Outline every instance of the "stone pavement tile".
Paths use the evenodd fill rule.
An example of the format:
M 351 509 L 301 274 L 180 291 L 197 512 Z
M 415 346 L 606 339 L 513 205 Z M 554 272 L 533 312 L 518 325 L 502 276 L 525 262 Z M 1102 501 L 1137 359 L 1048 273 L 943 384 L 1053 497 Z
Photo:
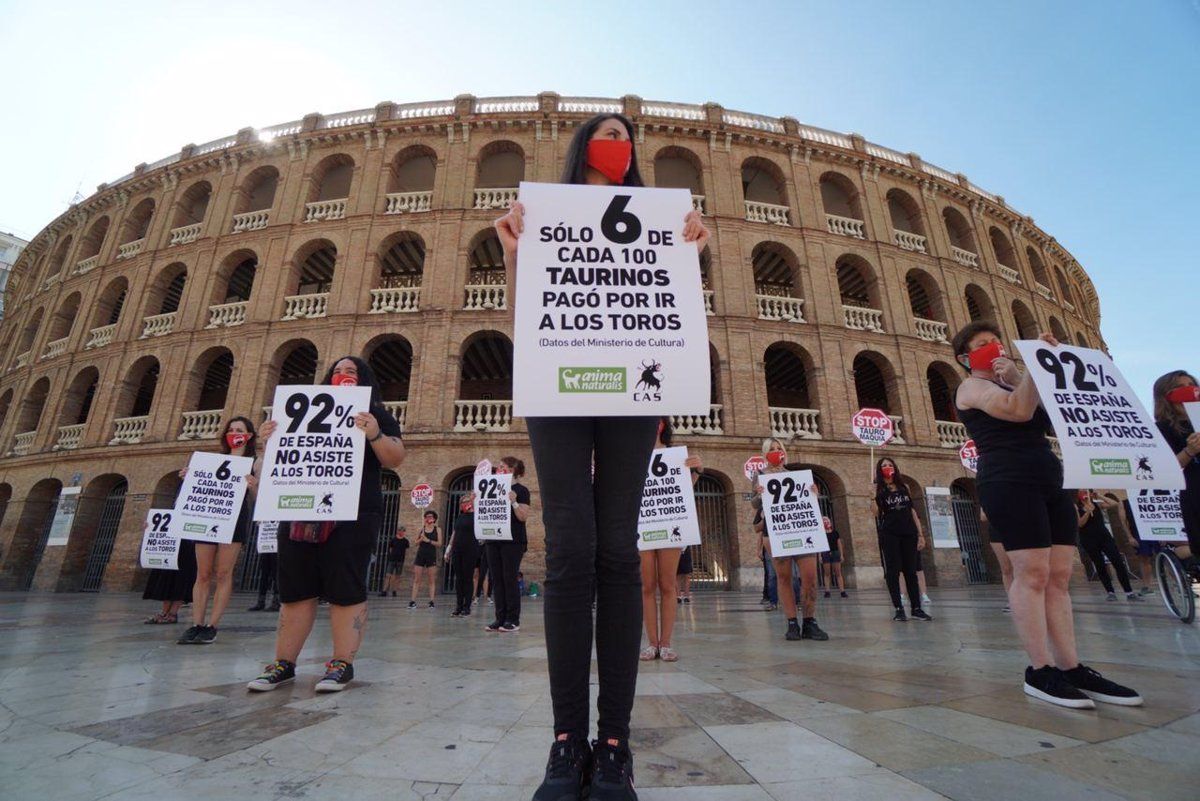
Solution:
M 284 734 L 244 749 L 243 754 L 250 758 L 257 758 L 274 766 L 308 772 L 324 772 L 340 767 L 362 753 L 365 744 L 373 744 L 391 739 L 417 725 L 421 721 L 399 718 L 382 707 L 376 710 L 358 711 L 353 714 L 334 715 L 319 723 Z
M 227 764 L 219 761 L 201 763 L 191 768 L 128 786 L 113 794 L 112 798 L 121 801 L 212 801 L 216 799 L 262 799 L 297 798 L 306 784 L 318 778 L 318 774 L 274 767 L 260 762 L 248 764 L 234 763 Z M 83 798 L 100 798 L 105 794 L 94 791 Z
M 307 783 L 275 796 L 279 801 L 293 801 L 298 798 L 311 799 L 351 799 L 355 801 L 447 801 L 452 797 L 457 798 L 458 785 L 454 784 L 349 776 L 333 773 L 327 773 Z M 507 796 L 511 798 L 523 798 L 519 796 Z
M 876 768 L 875 763 L 855 753 L 792 723 L 780 721 L 741 725 L 729 725 L 706 727 L 707 733 L 759 783 L 779 783 L 868 772 Z
M 940 674 L 928 673 L 926 665 L 906 671 L 882 674 L 878 678 L 889 681 L 893 680 L 902 681 L 907 684 L 934 687 L 945 691 L 956 697 L 966 697 L 971 695 L 988 694 L 1002 691 L 1012 686 L 1012 680 L 1003 680 L 987 679 L 979 676 L 973 670 L 965 671 L 961 669 Z
M 865 712 L 899 708 L 916 705 L 915 701 L 889 694 L 868 689 L 855 688 L 816 679 L 794 676 L 784 678 L 777 682 L 777 686 L 804 694 L 820 700 L 844 706 L 854 710 Z
M 332 718 L 334 713 L 275 707 L 270 707 L 240 716 L 220 719 L 184 730 L 162 735 L 139 743 L 143 747 L 196 757 L 207 760 L 233 753 Z
M 42 699 L 27 698 L 21 701 L 5 701 L 7 707 L 18 716 L 62 728 L 99 723 L 127 717 L 211 702 L 215 699 L 207 694 L 184 689 L 139 685 L 100 690 L 94 689 L 62 695 L 50 695 Z
M 1097 801 L 1128 801 L 1123 796 L 1051 770 L 1010 760 L 996 760 L 988 762 L 941 766 L 903 772 L 905 777 L 954 801 Z M 1055 752 L 1073 758 L 1078 754 L 1078 750 Z
M 639 785 L 637 789 L 639 801 L 772 801 L 772 797 L 761 787 L 754 785 L 739 785 L 696 787 L 658 787 L 646 788 Z
M 1191 758 L 1182 763 L 1167 763 L 1132 754 L 1106 743 L 1105 744 L 1059 752 L 1050 752 L 1022 757 L 1017 761 L 1094 786 L 1135 801 L 1194 801 L 1198 796 L 1194 751 Z
M 470 782 L 462 784 L 450 797 L 454 801 L 526 801 L 532 797 L 540 783 L 541 777 L 537 783 L 521 787 L 498 785 L 487 785 Z M 441 801 L 441 795 L 436 795 L 431 798 Z M 639 798 L 644 797 L 639 788 Z
M 688 727 L 648 729 L 638 731 L 637 740 L 633 743 L 635 762 L 635 779 L 638 787 L 729 785 L 754 784 L 752 777 L 701 728 Z
M 737 697 L 761 707 L 771 713 L 789 721 L 798 723 L 812 718 L 856 713 L 856 709 L 829 702 L 802 693 L 775 687 L 766 689 L 754 690 L 735 693 Z
M 938 704 L 952 699 L 979 695 L 983 690 L 976 685 L 968 688 L 948 683 L 941 686 L 906 680 L 908 678 L 892 678 L 881 676 L 862 677 L 846 676 L 825 678 L 824 683 L 848 688 L 858 691 L 869 691 L 889 695 L 918 704 Z
M 800 725 L 892 771 L 903 771 L 938 765 L 965 763 L 992 759 L 993 755 L 980 749 L 931 734 L 871 714 L 816 718 L 810 721 L 801 721 Z
M 1164 727 L 1168 730 L 1200 737 L 1200 714 L 1193 714 L 1187 717 L 1181 718 Z
M 663 672 L 658 674 L 641 672 L 638 677 L 636 692 L 637 696 L 652 695 L 668 695 L 710 693 L 723 693 L 722 689 L 682 672 Z
M 1068 748 L 1080 745 L 1081 741 L 954 710 L 933 706 L 925 706 L 877 712 L 872 714 L 913 728 L 983 750 L 998 756 L 1009 757 L 1038 752 L 1051 748 Z
M 776 801 L 873 801 L 940 801 L 946 797 L 885 769 L 857 775 L 762 785 Z
M 514 788 L 538 785 L 544 776 L 546 762 L 554 735 L 553 727 L 513 727 L 507 731 L 471 772 L 468 778 L 472 784 L 499 785 Z
M 645 729 L 662 728 L 675 728 L 693 726 L 693 722 L 673 700 L 678 696 L 643 696 L 635 698 L 631 719 L 631 729 L 635 732 Z M 703 694 L 704 698 L 713 698 L 713 695 Z M 636 743 L 636 734 L 633 735 Z M 546 703 L 550 701 L 547 696 Z
M 541 696 L 536 694 L 518 694 L 506 692 L 498 688 L 492 692 L 474 693 L 470 695 L 454 695 L 441 699 L 443 707 L 435 713 L 438 719 L 450 721 L 455 720 L 484 725 L 508 726 L 541 700 Z
M 1160 729 L 1147 731 L 1109 741 L 1106 745 L 1149 760 L 1177 765 L 1183 765 L 1197 761 L 1200 756 L 1200 737 L 1184 733 Z
M 425 720 L 402 734 L 367 749 L 356 758 L 331 772 L 341 775 L 457 784 L 465 781 L 506 732 L 505 728 L 493 726 L 478 726 L 456 721 Z
M 1027 697 L 1019 687 L 1000 694 L 947 701 L 944 705 L 949 708 L 1087 742 L 1099 742 L 1145 730 L 1144 726 L 1124 721 L 1110 710 L 1115 708 L 1100 704 L 1096 710 L 1076 710 L 1059 707 Z
M 781 718 L 758 705 L 729 694 L 682 694 L 670 696 L 671 700 L 688 716 L 695 725 L 702 726 L 747 724 L 781 720 Z

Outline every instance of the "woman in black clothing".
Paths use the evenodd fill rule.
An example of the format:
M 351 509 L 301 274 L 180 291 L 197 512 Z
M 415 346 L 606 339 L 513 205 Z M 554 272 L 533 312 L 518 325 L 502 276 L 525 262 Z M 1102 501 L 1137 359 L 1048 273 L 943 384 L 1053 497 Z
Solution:
M 1088 490 L 1078 490 L 1076 507 L 1079 530 L 1079 543 L 1091 561 L 1110 601 L 1115 601 L 1117 597 L 1105 561 L 1106 556 L 1111 561 L 1128 602 L 1142 602 L 1142 598 L 1133 591 L 1125 563 L 1110 532 L 1105 525 L 1102 517 L 1104 509 L 1112 505 L 1109 501 L 1092 495 Z
M 196 572 L 195 541 L 186 539 L 180 541 L 177 559 L 178 570 L 150 569 L 143 595 L 144 600 L 162 601 L 162 608 L 160 612 L 145 620 L 145 624 L 174 624 L 178 622 L 178 612 L 183 603 L 192 603 Z
M 899 576 L 903 573 L 911 606 L 912 618 L 927 621 L 933 620 L 922 608 L 917 573 L 917 554 L 924 546 L 923 529 L 906 485 L 902 481 L 896 463 L 889 457 L 878 459 L 875 472 L 875 511 L 879 522 L 880 541 L 885 567 L 885 578 L 895 611 L 893 621 L 907 621 L 900 597 Z
M 455 518 L 445 552 L 445 558 L 453 567 L 456 591 L 456 607 L 451 616 L 458 617 L 470 615 L 474 588 L 473 571 L 479 557 L 479 542 L 475 539 L 474 526 L 475 521 L 473 495 L 463 495 L 459 505 L 459 515 Z
M 592 800 L 634 799 L 632 761 L 628 746 L 629 726 L 639 661 L 641 607 L 640 562 L 636 545 L 636 529 L 644 480 L 654 443 L 656 417 L 619 417 L 529 418 L 527 423 L 540 485 L 546 536 L 545 623 L 555 735 L 545 779 L 534 798 L 558 801 L 582 796 L 589 771 Z M 643 187 L 633 142 L 635 131 L 631 122 L 621 115 L 603 113 L 578 126 L 566 154 L 562 183 Z M 518 201 L 495 225 L 503 246 L 509 286 L 515 286 L 518 238 L 524 229 L 524 208 Z M 590 755 L 586 738 L 589 731 L 589 678 L 593 640 L 593 598 L 595 602 L 594 626 L 600 691 L 598 702 L 598 738 Z M 702 252 L 709 236 L 698 212 L 690 211 L 685 218 L 682 237 Z M 499 579 L 497 566 L 489 559 L 494 577 Z
M 999 328 L 992 322 L 978 321 L 965 326 L 953 339 L 954 356 L 969 374 L 955 393 L 956 410 L 979 451 L 977 482 L 980 503 L 988 521 L 992 540 L 1001 542 L 1012 563 L 1013 575 L 1009 596 L 1014 622 L 1031 663 L 1025 670 L 1024 693 L 1054 704 L 1074 708 L 1093 708 L 1095 700 L 1122 705 L 1140 705 L 1143 699 L 1134 691 L 1110 681 L 1079 662 L 1068 586 L 1074 561 L 1077 521 L 1071 492 L 1063 489 L 1063 470 L 1045 435 L 1052 430 L 1050 419 L 1040 405 L 1034 380 L 1003 353 Z M 1051 347 L 1059 346 L 1053 336 L 1043 333 L 1040 338 Z
M 437 525 L 438 515 L 434 510 L 427 510 L 423 517 L 423 527 L 418 533 L 416 542 L 417 550 L 413 565 L 413 579 L 408 609 L 415 609 L 417 605 L 416 600 L 419 593 L 419 587 L 422 577 L 426 579 L 428 596 L 428 608 L 436 608 L 434 599 L 437 562 L 437 549 L 442 543 L 442 532 Z
M 406 535 L 406 526 L 399 525 L 393 538 L 389 541 L 387 571 L 385 582 L 379 597 L 385 597 L 389 591 L 395 598 L 399 586 L 407 551 L 410 545 Z
M 1154 412 L 1157 426 L 1174 452 L 1183 471 L 1186 485 L 1180 496 L 1183 521 L 1188 538 L 1188 548 L 1176 548 L 1176 553 L 1183 559 L 1200 555 L 1200 433 L 1195 431 L 1182 404 L 1200 401 L 1200 389 L 1195 378 L 1185 371 L 1176 370 L 1162 376 L 1153 384 Z
M 526 521 L 530 512 L 531 494 L 527 487 L 518 481 L 525 473 L 525 466 L 522 460 L 508 455 L 499 460 L 494 467 L 494 473 L 513 475 L 513 481 L 509 495 L 512 512 L 511 527 L 512 541 L 488 541 L 485 546 L 488 564 L 492 570 L 491 588 L 495 611 L 495 620 L 484 628 L 490 632 L 513 633 L 519 631 L 521 602 L 517 576 L 522 558 L 527 548 Z

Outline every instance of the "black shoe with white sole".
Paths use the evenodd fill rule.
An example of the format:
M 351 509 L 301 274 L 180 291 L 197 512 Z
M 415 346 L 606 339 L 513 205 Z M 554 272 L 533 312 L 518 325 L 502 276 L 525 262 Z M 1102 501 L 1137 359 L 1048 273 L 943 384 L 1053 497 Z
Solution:
M 911 618 L 928 622 L 933 620 L 933 618 L 921 608 L 917 608 L 911 611 Z
M 1091 699 L 1068 681 L 1061 670 L 1052 666 L 1044 666 L 1035 670 L 1032 666 L 1028 666 L 1025 673 L 1024 692 L 1030 696 L 1060 706 L 1078 709 L 1092 709 L 1096 706 Z
M 201 625 L 193 625 L 184 632 L 177 641 L 177 644 L 197 644 L 197 638 L 204 632 L 205 627 Z
M 295 677 L 295 663 L 285 660 L 276 660 L 266 666 L 263 673 L 258 677 L 247 684 L 249 690 L 258 692 L 271 691 L 282 685 L 293 682 Z
M 326 673 L 315 685 L 315 692 L 341 692 L 354 679 L 354 665 L 341 659 L 333 659 L 326 663 Z
M 579 801 L 584 798 L 584 790 L 590 782 L 592 755 L 587 741 L 582 738 L 570 737 L 563 740 L 556 740 L 552 746 L 543 781 L 534 794 L 533 801 Z
M 515 633 L 519 631 L 520 627 L 518 623 L 507 622 L 499 628 L 500 633 Z
M 626 744 L 614 745 L 606 740 L 594 740 L 592 744 L 592 773 L 588 798 L 592 801 L 637 801 L 638 797 L 634 788 L 633 761 L 631 753 Z
M 215 641 L 217 634 L 217 628 L 213 626 L 204 626 L 199 634 L 197 634 L 193 642 L 196 644 L 211 644 Z
M 1110 704 L 1125 706 L 1141 706 L 1144 702 L 1143 698 L 1135 691 L 1105 678 L 1098 672 L 1081 664 L 1072 669 L 1061 671 L 1066 681 L 1092 700 Z
M 908 618 L 904 610 L 900 607 L 896 607 L 896 609 L 892 620 L 896 622 L 907 622 Z

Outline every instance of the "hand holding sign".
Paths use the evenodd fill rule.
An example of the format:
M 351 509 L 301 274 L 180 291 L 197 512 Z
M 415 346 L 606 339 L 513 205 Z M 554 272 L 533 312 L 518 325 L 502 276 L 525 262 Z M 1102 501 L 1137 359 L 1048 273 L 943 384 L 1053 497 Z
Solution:
M 170 529 L 174 511 L 167 509 L 150 509 L 147 514 L 140 554 L 140 564 L 143 568 L 152 569 L 177 570 L 180 539 L 170 533 Z
M 194 452 L 191 458 L 177 500 L 171 524 L 171 534 L 182 539 L 191 539 L 201 542 L 227 544 L 232 542 L 247 488 L 246 475 L 251 473 L 255 461 L 251 458 L 218 453 Z

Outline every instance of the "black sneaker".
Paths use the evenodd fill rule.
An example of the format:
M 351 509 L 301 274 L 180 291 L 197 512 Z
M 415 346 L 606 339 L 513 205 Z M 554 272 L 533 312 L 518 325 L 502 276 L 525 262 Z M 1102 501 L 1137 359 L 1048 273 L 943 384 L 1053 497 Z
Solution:
M 847 592 L 843 590 L 843 591 L 840 592 L 840 597 L 843 598 L 847 598 L 849 597 Z
M 533 801 L 578 801 L 583 798 L 583 788 L 590 780 L 592 756 L 587 741 L 582 738 L 570 737 L 564 740 L 556 740 L 551 747 L 543 781 L 533 796 Z
M 217 634 L 217 628 L 212 626 L 203 626 L 199 634 L 197 634 L 193 642 L 196 644 L 210 644 L 215 641 Z
M 1142 697 L 1135 691 L 1104 678 L 1099 672 L 1080 664 L 1075 668 L 1061 672 L 1066 681 L 1094 701 L 1124 706 L 1141 706 L 1144 702 Z
M 1091 709 L 1096 706 L 1091 699 L 1068 681 L 1060 670 L 1052 666 L 1044 666 L 1036 670 L 1030 665 L 1025 672 L 1024 692 L 1032 697 L 1060 706 L 1079 709 Z
M 435 607 L 435 602 L 431 600 L 431 601 L 428 602 L 427 608 L 432 609 L 436 608 Z
M 326 663 L 326 673 L 315 685 L 315 692 L 339 692 L 345 689 L 354 676 L 354 670 L 352 664 L 340 659 L 333 659 Z
M 416 608 L 416 602 L 414 601 L 410 601 L 407 606 L 407 609 L 412 610 Z
M 461 609 L 455 609 L 451 614 L 452 617 L 461 617 L 463 613 Z
M 592 770 L 589 801 L 637 801 L 637 795 L 634 787 L 633 764 L 632 755 L 627 745 L 613 746 L 608 741 L 593 740 L 592 745 Z
M 486 626 L 485 627 L 485 631 L 493 633 L 499 632 L 501 629 L 503 624 L 498 621 L 494 621 Z
M 293 682 L 295 677 L 295 664 L 286 660 L 276 660 L 264 667 L 264 673 L 247 684 L 247 690 L 260 692 L 271 691 L 284 684 Z
M 827 599 L 831 597 L 831 592 L 827 590 L 824 593 L 823 597 Z
M 908 618 L 902 607 L 897 607 L 893 616 L 892 620 L 896 622 L 907 622 Z
M 280 612 L 280 602 L 278 598 L 275 598 L 269 606 L 268 605 L 267 611 L 272 612 Z
M 471 610 L 470 608 L 466 608 L 461 611 L 461 616 L 465 617 L 471 615 Z
M 520 628 L 519 624 L 509 622 L 504 624 L 500 626 L 499 631 L 502 633 L 514 633 L 519 632 Z
M 798 622 L 794 619 L 788 621 L 785 635 L 785 639 L 789 641 L 799 641 L 802 637 L 801 630 Z
M 916 609 L 912 610 L 911 617 L 915 619 L 930 622 L 934 619 L 920 607 Z
M 197 644 L 197 637 L 204 631 L 205 627 L 203 626 L 193 625 L 184 632 L 177 641 L 177 644 Z
M 825 631 L 821 629 L 814 618 L 808 618 L 803 621 L 801 635 L 803 639 L 811 639 L 817 641 L 827 641 L 830 637 Z

